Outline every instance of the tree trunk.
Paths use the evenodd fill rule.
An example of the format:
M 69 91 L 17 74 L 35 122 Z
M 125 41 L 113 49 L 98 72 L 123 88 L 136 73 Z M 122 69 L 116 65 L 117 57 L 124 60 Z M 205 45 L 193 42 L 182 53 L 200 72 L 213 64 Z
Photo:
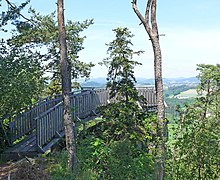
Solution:
M 157 136 L 159 137 L 159 141 L 157 145 L 157 156 L 155 164 L 155 178 L 159 180 L 165 179 L 164 178 L 164 158 L 165 144 L 164 140 L 166 133 L 166 126 L 164 122 L 165 118 L 165 110 L 164 103 L 163 90 L 162 71 L 162 59 L 160 46 L 158 37 L 152 37 L 151 41 L 152 43 L 154 54 L 154 63 L 155 83 L 156 92 L 157 106 L 157 119 L 158 119 L 157 123 L 158 127 L 157 132 Z
M 58 21 L 59 35 L 60 55 L 61 72 L 62 84 L 63 105 L 64 124 L 65 130 L 66 146 L 68 153 L 68 167 L 70 171 L 71 171 L 76 168 L 76 152 L 74 144 L 74 138 L 75 140 L 74 133 L 74 129 L 75 125 L 72 120 L 71 116 L 70 107 L 70 91 L 69 74 L 68 67 L 67 54 L 66 33 L 64 19 L 64 9 L 63 0 L 57 0 L 57 13 Z
M 165 143 L 166 130 L 165 113 L 164 99 L 163 92 L 162 68 L 162 58 L 160 45 L 159 40 L 158 28 L 156 18 L 156 6 L 157 0 L 148 0 L 146 9 L 145 16 L 142 15 L 138 9 L 137 4 L 137 0 L 133 0 L 132 5 L 134 11 L 140 20 L 149 36 L 152 44 L 154 55 L 154 64 L 155 86 L 156 91 L 157 107 L 157 137 L 159 138 L 159 142 L 157 142 L 157 155 L 155 165 L 155 179 L 160 180 L 164 179 L 164 163 Z

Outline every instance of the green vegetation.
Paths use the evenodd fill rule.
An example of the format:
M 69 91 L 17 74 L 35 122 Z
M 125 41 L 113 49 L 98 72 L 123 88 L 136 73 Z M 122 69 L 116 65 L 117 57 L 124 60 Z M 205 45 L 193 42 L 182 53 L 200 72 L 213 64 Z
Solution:
M 77 150 L 77 154 L 79 161 L 78 175 L 69 174 L 66 165 L 66 152 L 62 150 L 61 154 L 54 154 L 54 159 L 50 171 L 55 179 L 78 177 L 78 179 L 153 179 L 153 175 L 155 156 L 155 141 L 154 137 L 155 131 L 154 122 L 156 122 L 156 116 L 152 114 L 143 114 L 134 118 L 133 111 L 137 115 L 138 108 L 133 109 L 130 105 L 126 107 L 125 99 L 123 97 L 121 103 L 113 103 L 103 109 L 103 119 L 99 119 L 86 123 L 84 127 L 81 123 L 78 129 Z M 198 92 L 209 92 L 204 96 L 200 96 L 188 105 L 183 105 L 179 107 L 178 116 L 174 118 L 178 120 L 168 125 L 169 137 L 167 144 L 166 165 L 166 175 L 165 179 L 219 179 L 219 167 L 218 169 L 219 155 L 219 138 L 220 132 L 218 119 L 220 119 L 219 101 L 220 94 L 219 89 L 219 83 L 220 77 L 219 70 L 220 66 L 201 65 L 197 68 L 200 70 L 199 78 L 201 83 L 198 87 Z M 115 81 L 113 79 L 108 85 Z M 116 96 L 120 99 L 122 96 Z M 132 126 L 136 123 L 135 127 Z
M 172 179 L 219 179 L 219 160 L 220 146 L 219 142 L 220 132 L 219 126 L 220 112 L 219 106 L 220 100 L 220 89 L 219 85 L 220 75 L 220 66 L 208 65 L 199 65 L 197 70 L 201 71 L 199 75 L 200 83 L 197 91 L 201 93 L 205 91 L 208 93 L 206 95 L 197 98 L 193 104 L 187 105 L 182 109 L 180 109 L 180 118 L 174 130 L 175 135 L 169 145 L 168 143 L 169 154 L 167 168 L 167 172 L 168 176 Z
M 182 107 L 187 104 L 190 104 L 194 102 L 195 98 L 196 97 L 192 96 L 188 98 L 178 98 L 178 96 L 184 92 L 189 91 L 194 91 L 195 86 L 192 90 L 192 87 L 187 85 L 175 85 L 177 86 L 172 86 L 167 88 L 164 92 L 165 96 L 165 101 L 167 105 L 166 110 L 166 116 L 169 121 L 169 123 L 174 123 L 179 118 L 179 114 L 178 109 Z
M 142 109 L 138 107 L 137 101 L 141 102 L 143 109 L 145 104 L 143 97 L 138 96 L 138 94 L 134 84 L 136 80 L 133 74 L 133 69 L 137 62 L 132 60 L 134 54 L 140 55 L 141 51 L 135 53 L 130 47 L 132 44 L 130 39 L 133 35 L 129 32 L 127 28 L 118 28 L 113 30 L 116 34 L 116 39 L 108 44 L 108 51 L 109 57 L 105 59 L 103 63 L 108 66 L 109 70 L 108 75 L 108 81 L 107 86 L 110 90 L 110 94 L 112 102 L 100 109 L 103 120 L 88 128 L 78 142 L 79 142 L 79 150 L 84 156 L 82 159 L 82 167 L 88 171 L 96 172 L 98 178 L 107 179 L 135 179 L 137 176 L 146 179 L 152 178 L 153 166 L 153 150 L 146 145 L 151 142 L 153 133 L 151 130 L 152 123 L 156 118 L 152 115 L 147 115 Z
M 141 55 L 142 51 L 133 52 L 131 39 L 133 36 L 127 28 L 118 28 L 113 30 L 116 36 L 114 40 L 108 44 L 107 57 L 101 64 L 108 66 L 107 87 L 110 91 L 110 103 L 99 109 L 101 117 L 89 122 L 77 123 L 77 144 L 78 171 L 73 173 L 67 168 L 68 154 L 62 141 L 60 152 L 58 148 L 43 156 L 46 160 L 45 170 L 55 179 L 154 179 L 155 162 L 159 159 L 157 147 L 159 143 L 157 118 L 156 113 L 146 111 L 146 101 L 143 96 L 139 96 L 135 86 L 134 67 L 141 64 L 134 60 L 135 55 Z M 168 87 L 164 93 L 167 106 L 168 132 L 169 136 L 166 145 L 166 151 L 163 155 L 165 159 L 165 179 L 220 179 L 219 165 L 220 159 L 220 87 L 220 65 L 206 65 L 202 64 L 198 66 L 200 83 L 197 88 L 188 85 L 172 86 Z M 1 40 L 0 51 L 0 118 L 17 113 L 22 108 L 47 95 L 53 95 L 61 91 L 60 82 L 57 22 L 53 13 L 49 15 L 42 16 L 31 9 L 30 11 L 32 22 L 15 21 L 16 28 L 8 41 Z M 85 36 L 81 37 L 80 33 L 92 24 L 93 20 L 87 20 L 81 23 L 68 21 L 66 26 L 67 34 L 69 73 L 73 80 L 80 77 L 89 78 L 91 69 L 94 65 L 90 63 L 84 63 L 79 60 L 78 54 L 83 48 Z M 14 20 L 21 15 L 15 13 L 20 12 L 26 3 L 1 16 L 0 29 L 10 20 Z M 6 139 L 0 123 L 0 152 L 6 145 Z M 45 71 L 51 70 L 53 74 L 51 83 L 46 85 Z M 38 51 L 39 47 L 46 47 L 46 54 Z M 5 126 L 7 132 L 9 124 L 8 120 L 2 122 Z M 187 96 L 187 99 L 177 98 Z
M 41 64 L 39 52 L 32 52 L 28 49 L 20 48 L 8 47 L 6 43 L 2 42 L 0 46 L 0 85 L 1 83 L 0 90 L 0 117 L 10 115 L 13 113 L 30 104 L 35 100 L 39 99 L 41 97 L 43 88 L 44 88 L 45 78 L 43 78 L 43 69 Z
M 33 9 L 29 9 L 29 13 L 32 20 L 27 22 L 19 21 L 18 20 L 14 21 L 15 17 L 10 14 L 16 12 L 8 12 L 8 20 L 13 20 L 13 23 L 17 29 L 12 30 L 12 37 L 6 40 L 2 40 L 0 47 L 0 92 L 0 121 L 6 117 L 15 115 L 23 108 L 25 108 L 35 102 L 39 99 L 46 96 L 52 96 L 58 93 L 61 93 L 61 82 L 59 54 L 58 32 L 57 21 L 55 20 L 55 13 L 43 16 L 38 13 Z M 69 76 L 76 80 L 80 77 L 89 78 L 91 70 L 91 68 L 95 65 L 91 63 L 85 63 L 79 60 L 78 52 L 84 49 L 83 44 L 85 36 L 81 37 L 80 34 L 83 30 L 89 27 L 93 22 L 93 20 L 87 20 L 81 23 L 79 22 L 68 21 L 66 26 L 68 47 Z M 0 145 L 0 149 L 4 148 L 6 141 L 2 127 L 0 124 L 0 137 L 1 141 Z M 8 129 L 10 121 L 6 120 L 3 122 L 4 128 Z M 52 73 L 52 77 L 46 77 L 49 75 L 44 72 L 48 72 Z M 74 83 L 76 84 L 72 84 L 75 89 L 80 84 Z M 3 20 L 6 16 L 2 13 Z M 50 79 L 50 84 L 45 83 Z M 39 50 L 44 48 L 46 52 Z

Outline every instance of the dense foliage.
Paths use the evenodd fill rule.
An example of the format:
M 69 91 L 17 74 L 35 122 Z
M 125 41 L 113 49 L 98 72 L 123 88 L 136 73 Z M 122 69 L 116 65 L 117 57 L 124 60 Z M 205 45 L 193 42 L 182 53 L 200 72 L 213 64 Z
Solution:
M 41 65 L 41 61 L 39 60 L 41 55 L 37 52 L 31 52 L 27 49 L 21 48 L 13 48 L 6 45 L 3 41 L 0 46 L 0 122 L 0 150 L 5 147 L 6 140 L 5 135 L 2 128 L 3 126 L 2 122 L 6 126 L 8 125 L 8 121 L 3 121 L 6 117 L 11 116 L 19 112 L 23 108 L 31 104 L 35 101 L 41 98 L 43 90 L 45 87 L 45 79 L 43 76 L 44 71 Z
M 40 56 L 38 52 L 33 53 L 33 52 L 30 53 L 28 49 L 18 48 L 10 48 L 3 42 L 0 48 L 0 116 L 9 115 L 14 112 L 30 104 L 35 100 L 39 99 L 40 96 L 44 87 L 43 69 L 41 65 L 41 61 L 39 59 Z

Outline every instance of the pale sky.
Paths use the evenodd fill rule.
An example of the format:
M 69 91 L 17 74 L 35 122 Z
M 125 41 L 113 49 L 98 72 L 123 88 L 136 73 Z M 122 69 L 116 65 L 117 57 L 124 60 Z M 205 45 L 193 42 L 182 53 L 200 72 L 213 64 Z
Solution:
M 209 64 L 215 64 L 220 63 L 220 9 L 220 0 L 158 0 L 157 16 L 159 29 L 159 34 L 165 34 L 166 36 L 160 38 L 163 62 L 163 77 L 189 77 L 197 75 L 196 68 L 196 64 L 204 63 Z M 106 77 L 107 71 L 104 67 L 100 67 L 97 63 L 107 56 L 106 54 L 107 46 L 105 45 L 114 39 L 114 34 L 111 30 L 118 27 L 127 27 L 135 36 L 132 40 L 134 45 L 133 50 L 143 50 L 146 52 L 136 59 L 144 65 L 135 68 L 135 73 L 136 77 L 153 78 L 153 55 L 151 43 L 143 27 L 139 25 L 139 20 L 131 7 L 131 0 L 64 0 L 65 6 L 65 18 L 74 21 L 82 21 L 86 19 L 94 19 L 95 24 L 90 26 L 88 30 L 85 30 L 83 34 L 87 36 L 84 45 L 85 49 L 80 54 L 80 59 L 86 62 L 91 61 L 96 64 L 92 71 L 92 77 Z M 56 0 L 32 0 L 31 6 L 44 15 L 56 10 Z M 139 0 L 138 4 L 143 14 L 146 4 L 146 0 Z M 15 2 L 23 2 L 18 0 L 12 0 Z

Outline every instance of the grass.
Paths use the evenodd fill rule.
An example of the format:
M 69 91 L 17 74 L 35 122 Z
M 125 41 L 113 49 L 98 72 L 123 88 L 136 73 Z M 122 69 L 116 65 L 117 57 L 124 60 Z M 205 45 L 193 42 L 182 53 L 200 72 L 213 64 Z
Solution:
M 177 95 L 176 97 L 180 99 L 187 98 L 196 98 L 198 96 L 197 91 L 196 89 L 191 89 L 184 91 Z

